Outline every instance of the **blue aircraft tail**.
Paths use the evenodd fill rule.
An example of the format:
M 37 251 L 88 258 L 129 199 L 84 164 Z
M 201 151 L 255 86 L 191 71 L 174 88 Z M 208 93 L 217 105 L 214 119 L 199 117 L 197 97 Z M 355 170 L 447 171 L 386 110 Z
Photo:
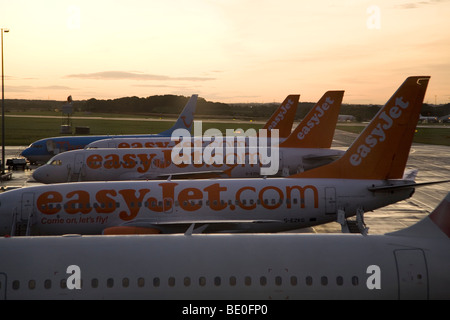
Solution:
M 159 133 L 158 135 L 161 136 L 171 136 L 173 131 L 177 129 L 187 129 L 190 133 L 194 120 L 194 115 L 198 96 L 199 95 L 195 94 L 191 96 L 177 120 L 175 124 L 169 129 Z

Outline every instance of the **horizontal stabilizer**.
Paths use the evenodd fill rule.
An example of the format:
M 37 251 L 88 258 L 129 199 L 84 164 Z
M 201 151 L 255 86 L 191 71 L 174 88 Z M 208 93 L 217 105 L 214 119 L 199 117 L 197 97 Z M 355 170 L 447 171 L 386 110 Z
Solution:
M 397 189 L 408 188 L 412 188 L 430 185 L 435 184 L 446 183 L 450 182 L 450 180 L 444 180 L 440 181 L 437 181 L 420 183 L 416 183 L 414 182 L 402 184 L 392 185 L 388 185 L 369 187 L 368 190 L 371 191 L 375 192 L 380 191 L 387 191 Z

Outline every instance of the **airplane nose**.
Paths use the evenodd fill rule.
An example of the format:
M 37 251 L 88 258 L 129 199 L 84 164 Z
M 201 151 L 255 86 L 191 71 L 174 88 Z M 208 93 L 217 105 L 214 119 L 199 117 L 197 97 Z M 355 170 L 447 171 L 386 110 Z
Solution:
M 49 174 L 45 171 L 47 171 L 46 168 L 42 167 L 36 168 L 32 175 L 33 179 L 37 181 L 38 182 L 44 183 L 48 183 Z

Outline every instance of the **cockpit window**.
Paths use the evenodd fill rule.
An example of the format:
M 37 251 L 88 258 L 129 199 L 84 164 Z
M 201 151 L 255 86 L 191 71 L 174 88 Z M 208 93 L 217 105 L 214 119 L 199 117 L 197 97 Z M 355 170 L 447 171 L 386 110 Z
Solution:
M 62 161 L 60 160 L 51 160 L 49 164 L 51 165 L 58 166 L 62 165 Z

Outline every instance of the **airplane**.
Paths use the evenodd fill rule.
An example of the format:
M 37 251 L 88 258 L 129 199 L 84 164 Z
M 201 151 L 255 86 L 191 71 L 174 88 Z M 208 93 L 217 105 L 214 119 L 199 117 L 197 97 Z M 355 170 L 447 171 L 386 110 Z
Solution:
M 28 147 L 20 153 L 24 157 L 32 164 L 37 164 L 46 163 L 53 155 L 69 150 L 82 149 L 91 142 L 107 138 L 116 137 L 137 137 L 160 136 L 168 136 L 170 137 L 173 131 L 179 128 L 183 128 L 190 130 L 192 125 L 197 101 L 198 95 L 195 94 L 189 99 L 174 125 L 171 128 L 157 134 L 124 135 L 113 136 L 107 135 L 102 135 L 98 136 L 94 135 L 78 136 L 62 136 L 45 138 L 34 142 Z
M 382 235 L 293 233 L 251 234 L 205 234 L 147 235 L 84 236 L 78 235 L 27 237 L 0 237 L 0 300 L 29 299 L 97 299 L 222 300 L 337 299 L 366 299 L 438 300 L 450 298 L 450 192 L 431 214 L 410 227 Z M 274 314 L 274 310 L 264 302 L 251 302 L 252 308 L 246 303 L 240 303 L 237 310 L 234 302 L 220 309 L 209 302 L 210 309 L 201 309 L 210 316 L 243 312 L 242 308 L 254 315 Z M 171 305 L 174 313 L 181 314 L 199 306 L 198 302 L 191 305 Z
M 25 230 L 26 235 L 48 235 L 74 233 L 91 234 L 156 233 L 173 233 L 184 232 L 188 226 L 195 222 L 197 226 L 195 232 L 273 232 L 297 229 L 335 221 L 340 222 L 344 230 L 348 217 L 356 216 L 361 222 L 365 213 L 411 197 L 417 187 L 450 180 L 421 183 L 403 179 L 404 172 L 416 124 L 430 77 L 408 77 L 344 154 L 341 158 L 329 164 L 282 178 L 227 179 L 167 180 L 101 182 L 78 182 L 32 186 L 0 193 L 0 235 L 19 235 Z M 366 234 L 368 229 L 362 224 L 360 232 Z
M 178 141 L 174 139 L 166 137 L 139 137 L 135 138 L 127 137 L 114 137 L 112 138 L 95 141 L 87 145 L 85 148 L 171 148 L 177 145 Z M 276 129 L 278 129 L 278 136 L 283 140 L 288 137 L 291 133 L 292 128 L 300 96 L 301 95 L 292 94 L 287 96 L 265 124 L 262 129 L 269 131 Z M 194 121 L 194 136 L 202 136 L 203 134 L 200 126 L 196 126 L 196 121 Z M 172 136 L 176 133 L 175 131 Z
M 181 149 L 189 154 L 183 163 L 176 163 L 172 161 L 173 157 L 178 155 L 177 150 L 169 147 L 165 148 L 89 148 L 65 152 L 55 156 L 46 164 L 36 169 L 33 174 L 33 178 L 38 182 L 45 183 L 60 183 L 72 181 L 110 181 L 151 179 L 196 177 L 197 178 L 213 177 L 218 178 L 251 178 L 265 176 L 286 176 L 331 162 L 342 155 L 345 151 L 329 149 L 332 143 L 338 115 L 343 97 L 344 91 L 327 91 L 291 134 L 280 143 L 275 138 L 265 145 L 271 149 L 269 157 L 266 147 L 261 151 L 261 144 L 254 147 L 234 147 L 235 141 L 234 137 L 216 140 L 205 139 L 201 142 L 203 146 L 196 155 L 196 149 L 192 147 L 198 139 L 189 137 L 180 139 L 177 145 L 188 146 Z M 251 142 L 251 137 L 246 139 L 243 144 Z M 278 147 L 278 152 L 274 152 L 274 144 Z M 192 161 L 201 156 L 201 161 Z M 293 96 L 289 101 L 297 100 Z M 255 144 L 259 141 L 255 138 Z M 260 169 L 265 166 L 265 170 Z

